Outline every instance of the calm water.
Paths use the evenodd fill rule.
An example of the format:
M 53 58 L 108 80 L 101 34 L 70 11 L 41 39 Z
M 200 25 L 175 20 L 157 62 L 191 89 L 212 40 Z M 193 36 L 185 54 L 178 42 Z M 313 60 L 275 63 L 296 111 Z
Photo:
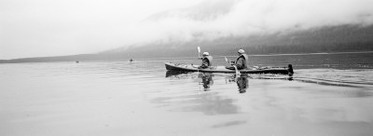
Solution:
M 193 58 L 153 59 L 136 60 L 133 64 L 126 61 L 97 61 L 76 63 L 72 62 L 36 63 L 0 64 L 0 136 L 67 136 L 136 135 L 146 136 L 151 135 L 173 136 L 178 135 L 225 136 L 230 135 L 240 136 L 255 135 L 264 135 L 297 136 L 301 135 L 334 136 L 362 136 L 373 135 L 373 53 L 363 53 L 361 54 L 334 54 L 271 56 L 251 56 L 251 63 L 261 66 L 273 65 L 278 66 L 284 66 L 289 63 L 294 64 L 295 74 L 292 81 L 287 76 L 277 75 L 245 75 L 237 77 L 230 74 L 213 74 L 201 73 L 171 74 L 166 72 L 163 62 L 169 61 L 198 64 L 198 60 Z M 223 57 L 215 57 L 214 65 L 225 65 Z

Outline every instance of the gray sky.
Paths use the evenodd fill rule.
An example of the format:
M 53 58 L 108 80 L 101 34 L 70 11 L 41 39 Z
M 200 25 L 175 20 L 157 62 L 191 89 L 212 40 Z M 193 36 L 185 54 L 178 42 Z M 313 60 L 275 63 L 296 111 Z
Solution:
M 373 0 L 252 0 L 65 0 L 61 1 L 47 0 L 0 0 L 0 59 L 7 59 L 29 57 L 67 55 L 93 53 L 115 48 L 157 41 L 181 41 L 214 39 L 230 35 L 247 35 L 261 33 L 270 33 L 282 31 L 290 31 L 314 28 L 316 27 L 349 24 L 371 25 L 373 21 Z

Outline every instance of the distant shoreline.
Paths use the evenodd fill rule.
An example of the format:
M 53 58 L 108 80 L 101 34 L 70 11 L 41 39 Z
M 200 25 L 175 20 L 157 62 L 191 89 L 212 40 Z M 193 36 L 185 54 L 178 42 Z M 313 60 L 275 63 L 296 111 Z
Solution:
M 327 53 L 329 52 L 312 53 L 302 53 L 286 54 L 273 54 L 263 55 L 265 54 L 261 55 L 248 55 L 251 56 L 284 56 L 299 55 L 321 55 L 336 54 L 351 54 L 366 53 L 373 53 L 373 51 L 358 51 L 356 52 L 331 52 Z
M 61 56 L 41 57 L 29 58 L 9 59 L 10 60 L 0 60 L 0 64 L 5 63 L 19 63 L 38 62 L 49 62 L 74 61 L 72 62 L 81 61 L 89 61 L 110 60 L 126 60 L 129 58 L 109 58 L 100 56 L 100 54 L 83 54 L 85 55 L 81 55 Z M 266 56 L 298 56 L 302 55 L 306 56 L 311 55 L 325 55 L 346 54 L 356 54 L 373 53 L 373 51 L 358 51 L 354 52 L 353 51 L 349 52 L 328 52 L 308 53 L 295 53 L 287 54 L 289 53 L 281 54 L 256 54 L 248 55 L 254 57 L 259 56 L 257 57 Z M 140 59 L 150 59 L 155 60 L 153 59 L 158 59 L 163 60 L 161 59 L 180 58 L 195 58 L 195 56 L 170 56 L 168 57 L 151 57 L 145 58 L 147 57 L 143 57 Z M 225 55 L 212 55 L 217 58 L 224 57 L 236 57 L 234 56 L 229 55 L 223 56 Z
M 259 57 L 264 56 L 262 57 L 267 56 L 298 56 L 305 55 L 303 56 L 312 55 L 325 55 L 342 54 L 358 54 L 369 53 L 373 53 L 373 51 L 359 51 L 355 52 L 333 52 L 325 53 L 327 52 L 321 53 L 302 53 L 286 54 L 288 53 L 284 54 L 258 54 L 250 55 L 250 54 L 247 56 L 251 56 L 255 57 L 257 56 Z M 236 57 L 238 56 L 215 55 L 211 55 L 215 58 L 226 57 Z M 151 59 L 168 59 L 173 57 L 154 57 L 154 58 Z M 179 58 L 197 58 L 193 56 L 185 56 L 183 57 L 176 57 Z M 174 57 L 176 56 L 172 56 Z M 144 59 L 146 59 L 145 57 Z

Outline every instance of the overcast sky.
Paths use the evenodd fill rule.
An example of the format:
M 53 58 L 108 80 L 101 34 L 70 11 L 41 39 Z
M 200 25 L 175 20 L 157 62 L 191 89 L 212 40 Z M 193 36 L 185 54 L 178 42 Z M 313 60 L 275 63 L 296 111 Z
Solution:
M 0 0 L 0 59 L 8 59 L 28 57 L 70 55 L 76 54 L 93 53 L 131 45 L 138 45 L 155 41 L 186 41 L 198 39 L 213 39 L 229 35 L 247 35 L 259 33 L 269 33 L 283 31 L 306 29 L 324 26 L 331 26 L 349 24 L 371 25 L 373 21 L 373 0 L 252 0 L 58 0 Z

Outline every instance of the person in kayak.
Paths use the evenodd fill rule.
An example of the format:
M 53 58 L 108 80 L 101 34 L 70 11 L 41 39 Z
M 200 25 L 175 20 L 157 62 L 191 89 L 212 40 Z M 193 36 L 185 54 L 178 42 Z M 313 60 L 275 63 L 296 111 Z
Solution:
M 212 62 L 213 57 L 209 55 L 209 53 L 208 52 L 204 52 L 203 55 L 204 56 L 200 59 L 202 59 L 202 63 L 201 66 L 198 67 L 198 69 L 205 69 L 210 67 L 211 66 L 212 66 L 211 62 Z
M 231 63 L 231 66 L 227 67 L 226 68 L 226 69 L 235 70 L 234 66 L 236 66 L 238 70 L 245 69 L 249 68 L 248 67 L 248 56 L 243 49 L 239 49 L 238 51 L 238 55 L 239 55 L 235 62 Z

